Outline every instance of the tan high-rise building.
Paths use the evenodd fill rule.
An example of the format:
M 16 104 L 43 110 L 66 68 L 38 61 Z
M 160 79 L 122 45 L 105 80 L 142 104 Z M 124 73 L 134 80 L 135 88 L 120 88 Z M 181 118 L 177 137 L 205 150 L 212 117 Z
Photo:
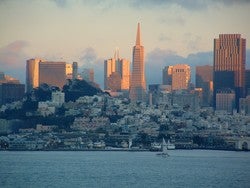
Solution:
M 236 107 L 239 108 L 239 98 L 245 97 L 245 72 L 246 50 L 246 39 L 241 38 L 241 34 L 220 34 L 218 39 L 214 39 L 214 107 L 216 107 L 216 93 L 222 89 L 229 89 L 234 90 L 235 94 L 235 99 Z
M 176 64 L 178 65 L 174 65 L 172 71 L 173 69 L 172 76 L 172 90 L 185 90 L 189 88 L 190 80 L 191 75 L 190 66 L 186 64 Z
M 104 63 L 104 89 L 106 90 L 110 89 L 108 87 L 108 79 L 112 73 L 116 71 L 116 62 L 115 58 L 110 58 L 112 59 L 105 60 Z
M 73 69 L 72 64 L 68 63 L 66 63 L 66 70 L 65 68 L 66 74 L 66 79 L 72 79 L 72 77 Z
M 61 88 L 65 85 L 66 77 L 66 63 L 64 62 L 59 62 L 45 61 L 39 63 L 39 85 L 45 83 L 52 86 L 56 86 Z
M 133 63 L 132 68 L 131 83 L 129 96 L 132 102 L 133 101 L 145 101 L 146 99 L 146 87 L 145 74 L 144 55 L 144 48 L 141 44 L 140 27 L 140 23 L 138 23 L 137 33 L 136 38 L 136 43 L 134 47 L 133 48 Z
M 109 90 L 116 91 L 125 90 L 129 90 L 130 84 L 130 63 L 128 60 L 119 58 L 119 52 L 120 51 L 116 50 L 114 56 L 115 57 L 104 61 L 104 89 Z M 115 82 L 115 86 L 114 87 L 112 86 Z
M 129 90 L 130 84 L 130 62 L 128 60 L 124 59 L 118 59 L 117 64 L 117 70 L 118 68 L 117 72 L 120 73 L 121 79 L 121 90 Z
M 35 88 L 39 86 L 39 62 L 43 61 L 40 59 L 30 59 L 26 61 L 26 92 L 30 92 L 33 88 Z

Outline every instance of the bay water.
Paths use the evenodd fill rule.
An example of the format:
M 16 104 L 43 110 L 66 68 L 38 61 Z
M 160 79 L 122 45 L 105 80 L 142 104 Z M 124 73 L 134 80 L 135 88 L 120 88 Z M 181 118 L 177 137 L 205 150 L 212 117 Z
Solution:
M 134 187 L 138 188 L 151 187 L 171 187 L 175 188 L 180 187 L 229 187 L 250 188 L 250 152 L 223 151 L 207 150 L 173 150 L 169 152 L 170 156 L 165 158 L 158 156 L 153 152 L 147 152 L 97 151 L 0 151 L 0 188 L 11 187 L 18 187 L 22 188 L 37 187 L 84 187 L 88 188 L 95 187 L 112 188 L 121 187 Z

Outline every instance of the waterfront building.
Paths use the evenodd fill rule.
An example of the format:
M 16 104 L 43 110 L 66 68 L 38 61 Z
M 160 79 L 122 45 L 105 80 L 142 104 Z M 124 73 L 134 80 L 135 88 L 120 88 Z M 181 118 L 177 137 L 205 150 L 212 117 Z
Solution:
M 66 63 L 64 62 L 58 62 L 46 61 L 42 61 L 44 62 L 39 62 L 39 85 L 45 83 L 52 86 L 56 86 L 61 88 L 65 85 L 66 77 Z
M 26 92 L 30 92 L 33 88 L 35 88 L 39 86 L 39 63 L 43 60 L 39 59 L 30 59 L 26 61 Z
M 178 65 L 174 65 L 172 71 L 172 90 L 187 90 L 189 88 L 191 76 L 190 66 L 186 64 L 176 64 Z
M 202 89 L 201 104 L 203 106 L 211 106 L 212 104 L 213 86 L 213 66 L 207 65 L 203 65 L 205 66 L 196 66 L 196 73 L 195 82 L 196 88 L 200 88 Z
M 136 42 L 134 47 L 133 48 L 133 63 L 132 68 L 131 81 L 129 97 L 130 97 L 131 101 L 145 101 L 146 99 L 146 88 L 145 73 L 144 54 L 144 46 L 141 45 L 140 27 L 140 23 L 138 23 L 137 33 L 136 38 Z
M 245 98 L 245 72 L 246 50 L 246 39 L 241 38 L 241 34 L 220 34 L 218 39 L 214 39 L 214 85 L 213 83 L 214 89 L 213 88 L 214 98 L 214 107 L 217 107 L 217 99 L 216 95 L 217 91 L 223 89 L 228 88 L 234 91 L 235 95 L 235 103 L 238 110 L 239 104 L 239 98 Z

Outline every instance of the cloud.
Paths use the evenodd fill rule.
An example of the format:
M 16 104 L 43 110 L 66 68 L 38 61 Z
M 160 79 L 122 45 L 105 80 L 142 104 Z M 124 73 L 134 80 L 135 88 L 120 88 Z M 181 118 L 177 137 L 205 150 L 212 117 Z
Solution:
M 97 54 L 94 48 L 90 47 L 89 47 L 85 49 L 84 48 L 82 55 L 80 59 L 82 63 L 83 62 L 85 64 L 93 64 L 97 59 Z
M 182 17 L 180 16 L 176 16 L 172 17 L 171 15 L 168 15 L 168 17 L 160 17 L 158 20 L 159 23 L 164 24 L 171 25 L 175 25 L 184 26 L 186 24 L 186 20 Z
M 172 39 L 171 38 L 162 33 L 161 33 L 158 38 L 158 41 L 163 42 L 167 42 L 165 41 L 170 42 Z
M 21 80 L 22 81 L 24 81 L 25 77 L 25 63 L 27 59 L 27 56 L 24 50 L 29 44 L 25 41 L 19 40 L 17 40 L 5 46 L 0 48 L 0 71 L 2 71 Z
M 190 51 L 198 51 L 200 49 L 200 45 L 202 40 L 202 37 L 191 33 L 185 33 L 183 38 L 185 39 L 182 41 L 185 46 L 186 44 L 186 48 Z
M 82 64 L 81 68 L 93 68 L 94 70 L 95 82 L 99 84 L 103 89 L 104 81 L 104 59 L 99 57 L 98 57 L 97 53 L 94 48 L 90 47 L 84 49 L 80 58 L 80 63 Z
M 249 0 L 209 0 L 205 1 L 197 0 L 154 0 L 143 0 L 145 1 L 137 0 L 132 0 L 134 1 L 130 1 L 130 6 L 138 9 L 138 8 L 142 9 L 147 8 L 147 9 L 158 8 L 165 9 L 171 6 L 178 6 L 184 9 L 192 11 L 196 10 L 197 11 L 206 9 L 211 6 L 225 6 L 223 5 L 231 6 L 235 4 L 249 4 L 250 2 Z
M 195 76 L 195 66 L 202 65 L 212 65 L 213 63 L 213 53 L 212 51 L 208 52 L 200 52 L 188 55 L 187 57 L 183 57 L 179 55 L 172 51 L 157 48 L 147 54 L 146 59 L 146 74 L 147 84 L 161 84 L 162 82 L 162 69 L 166 66 L 170 65 L 183 64 L 187 64 L 191 66 L 191 71 L 192 77 L 191 75 L 192 82 L 194 82 Z
M 59 7 L 61 8 L 65 8 L 68 7 L 70 2 L 67 0 L 50 0 L 53 2 Z

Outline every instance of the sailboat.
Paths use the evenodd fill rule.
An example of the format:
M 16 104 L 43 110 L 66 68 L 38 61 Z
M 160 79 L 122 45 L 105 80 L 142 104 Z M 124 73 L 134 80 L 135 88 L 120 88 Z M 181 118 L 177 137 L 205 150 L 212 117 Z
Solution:
M 167 151 L 168 151 L 167 146 L 167 144 L 164 138 L 163 137 L 162 144 L 162 152 L 161 153 L 157 153 L 158 156 L 166 157 L 170 156 L 169 155 Z

